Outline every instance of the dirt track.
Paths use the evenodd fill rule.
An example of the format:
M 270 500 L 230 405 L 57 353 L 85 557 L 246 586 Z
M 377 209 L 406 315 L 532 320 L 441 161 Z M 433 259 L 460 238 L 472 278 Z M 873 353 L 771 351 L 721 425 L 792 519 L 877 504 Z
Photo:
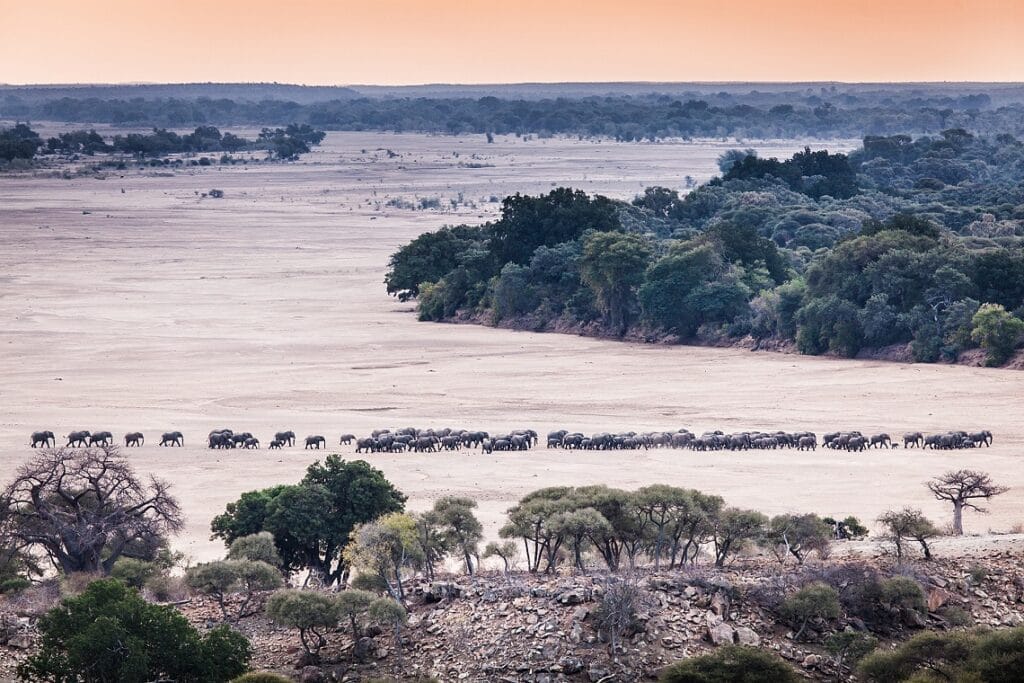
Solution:
M 666 481 L 719 493 L 732 503 L 773 513 L 798 510 L 871 519 L 888 507 L 913 503 L 944 523 L 949 513 L 926 495 L 922 481 L 954 465 L 981 468 L 1014 490 L 993 502 L 991 516 L 967 515 L 967 531 L 1004 530 L 1024 519 L 1024 471 L 1020 466 L 1024 373 L 972 368 L 845 361 L 705 348 L 640 346 L 566 336 L 415 322 L 410 306 L 386 297 L 381 281 L 389 253 L 416 234 L 451 222 L 479 222 L 499 209 L 489 198 L 517 191 L 536 193 L 564 184 L 628 198 L 650 183 L 680 186 L 683 175 L 706 180 L 724 144 L 629 145 L 555 140 L 529 142 L 407 135 L 331 134 L 322 148 L 299 164 L 199 169 L 168 175 L 134 172 L 97 179 L 0 178 L 0 406 L 0 481 L 30 455 L 26 438 L 34 429 L 144 431 L 150 444 L 129 454 L 142 470 L 171 480 L 188 516 L 188 528 L 177 544 L 199 560 L 221 552 L 208 538 L 209 519 L 244 490 L 298 479 L 314 454 L 299 450 L 211 453 L 200 442 L 214 426 L 254 431 L 266 444 L 276 429 L 325 434 L 332 445 L 340 433 L 409 425 L 501 429 L 715 429 L 907 430 L 992 429 L 994 448 L 948 454 L 927 452 L 699 454 L 681 451 L 573 454 L 541 450 L 522 455 L 369 455 L 420 509 L 445 492 L 465 492 L 478 498 L 490 534 L 514 499 L 538 486 L 601 482 L 626 487 Z M 390 198 L 459 197 L 470 203 L 455 213 L 387 208 Z M 185 432 L 186 449 L 160 449 L 156 436 L 171 428 Z M 762 155 L 787 154 L 801 143 L 762 148 Z M 213 187 L 226 191 L 221 201 L 198 196 Z

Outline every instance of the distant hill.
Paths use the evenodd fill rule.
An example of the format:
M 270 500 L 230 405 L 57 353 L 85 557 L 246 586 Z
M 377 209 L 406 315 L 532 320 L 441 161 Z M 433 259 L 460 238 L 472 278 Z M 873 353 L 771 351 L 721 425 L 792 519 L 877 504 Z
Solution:
M 182 84 L 82 84 L 60 85 L 0 85 L 0 97 L 14 96 L 28 103 L 37 103 L 64 98 L 85 99 L 171 99 L 194 100 L 203 98 L 212 99 L 228 99 L 240 102 L 259 102 L 268 100 L 287 101 L 303 104 L 348 99 L 359 97 L 360 93 L 350 88 L 337 86 L 308 86 L 272 83 L 186 83 Z

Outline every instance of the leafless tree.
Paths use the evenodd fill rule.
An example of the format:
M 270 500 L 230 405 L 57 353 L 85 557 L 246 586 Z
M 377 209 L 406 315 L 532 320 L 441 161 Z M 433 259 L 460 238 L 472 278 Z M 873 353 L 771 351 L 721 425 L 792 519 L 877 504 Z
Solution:
M 983 514 L 988 511 L 971 501 L 978 499 L 988 499 L 1006 492 L 1009 488 L 993 483 L 989 474 L 983 472 L 965 469 L 948 472 L 926 483 L 929 489 L 937 499 L 950 501 L 953 505 L 953 535 L 963 535 L 962 516 L 965 508 L 975 510 Z
M 16 477 L 0 495 L 3 525 L 0 534 L 44 554 L 62 572 L 108 572 L 119 557 L 130 553 L 133 548 L 158 546 L 161 539 L 180 530 L 183 524 L 181 512 L 177 502 L 169 493 L 169 484 L 151 477 L 147 484 L 140 481 L 126 461 L 119 456 L 117 448 L 112 446 L 95 449 L 46 449 L 19 469 Z
M 594 614 L 596 623 L 602 634 L 607 637 L 613 656 L 618 653 L 622 637 L 635 627 L 638 613 L 648 608 L 651 602 L 650 596 L 640 584 L 639 577 L 634 574 L 628 574 L 617 579 L 608 579 L 605 584 L 602 598 Z

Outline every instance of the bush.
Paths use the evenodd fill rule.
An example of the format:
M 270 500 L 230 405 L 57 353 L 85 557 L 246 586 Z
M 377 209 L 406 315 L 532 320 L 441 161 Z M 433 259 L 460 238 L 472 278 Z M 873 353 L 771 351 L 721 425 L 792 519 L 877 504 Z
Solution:
M 20 592 L 32 586 L 32 582 L 27 579 L 20 577 L 15 577 L 0 582 L 0 594 L 7 594 Z
M 39 626 L 41 637 L 39 650 L 18 666 L 18 677 L 31 680 L 137 683 L 167 679 L 191 683 L 227 681 L 244 673 L 251 655 L 250 645 L 244 636 L 225 627 L 217 627 L 202 637 L 176 609 L 147 603 L 136 591 L 115 580 L 106 579 L 93 582 L 80 596 L 66 599 L 40 619 Z
M 272 672 L 250 672 L 231 680 L 231 683 L 292 683 L 292 679 Z
M 158 572 L 158 568 L 151 563 L 133 558 L 121 557 L 115 563 L 111 569 L 110 576 L 123 582 L 127 585 L 134 588 L 142 588 L 148 579 Z
M 883 604 L 890 608 L 905 611 L 911 610 L 923 613 L 927 611 L 927 600 L 923 590 L 917 582 L 909 577 L 895 576 L 880 582 L 880 598 Z
M 972 319 L 973 327 L 971 338 L 981 346 L 987 353 L 986 364 L 990 366 L 996 366 L 1004 364 L 1011 356 L 1024 335 L 1024 322 L 1010 314 L 1001 304 L 983 304 Z
M 187 588 L 182 577 L 161 574 L 152 577 L 145 582 L 144 591 L 152 600 L 159 602 L 170 602 L 184 599 L 187 593 Z
M 799 631 L 794 635 L 794 640 L 799 640 L 809 624 L 813 621 L 827 622 L 836 620 L 840 615 L 841 609 L 838 594 L 832 587 L 820 582 L 814 582 L 803 587 L 783 601 L 780 607 L 780 613 L 783 618 Z
M 215 598 L 220 606 L 224 620 L 232 622 L 254 614 L 259 610 L 249 608 L 256 592 L 275 589 L 283 583 L 280 572 L 272 566 L 262 561 L 238 560 L 226 560 L 201 564 L 189 569 L 185 579 L 189 587 Z M 235 593 L 242 594 L 242 601 L 234 611 L 229 610 L 227 597 Z
M 266 531 L 245 536 L 235 539 L 230 546 L 226 557 L 231 560 L 241 560 L 260 561 L 275 567 L 282 567 L 282 561 L 277 551 L 273 535 Z
M 267 602 L 266 614 L 274 622 L 287 627 L 298 629 L 301 643 L 308 655 L 315 659 L 320 651 L 328 642 L 323 631 L 337 625 L 339 617 L 339 606 L 337 601 L 329 595 L 307 590 L 286 590 L 275 593 Z
M 857 671 L 864 680 L 883 683 L 911 680 L 926 683 L 933 681 L 984 681 L 988 683 L 1009 683 L 1020 679 L 1020 672 L 1024 667 L 1024 627 L 972 633 L 964 632 L 942 633 L 927 631 L 917 635 L 890 652 L 877 652 L 863 659 Z
M 769 652 L 751 647 L 729 645 L 720 648 L 709 654 L 680 661 L 666 668 L 659 677 L 660 683 L 796 683 L 800 680 L 795 671 L 779 657 Z
M 944 608 L 940 614 L 946 621 L 950 625 L 954 627 L 966 627 L 973 624 L 974 620 L 970 612 L 960 607 L 953 605 L 949 605 Z

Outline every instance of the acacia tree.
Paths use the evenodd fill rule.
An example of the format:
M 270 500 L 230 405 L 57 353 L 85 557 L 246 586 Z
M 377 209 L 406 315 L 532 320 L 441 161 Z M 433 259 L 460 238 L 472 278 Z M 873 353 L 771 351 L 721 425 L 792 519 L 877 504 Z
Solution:
M 972 509 L 980 513 L 988 513 L 986 509 L 971 501 L 979 499 L 988 499 L 1006 492 L 1009 488 L 995 484 L 988 473 L 966 469 L 950 471 L 925 484 L 937 499 L 951 502 L 953 506 L 953 535 L 963 535 L 962 517 L 964 509 Z
M 472 510 L 477 507 L 477 502 L 471 498 L 463 497 L 447 496 L 436 501 L 431 512 L 440 526 L 447 542 L 447 546 L 453 550 L 457 550 L 462 554 L 468 575 L 474 573 L 473 557 L 477 555 L 479 544 L 483 537 L 483 527 Z
M 119 558 L 131 554 L 135 548 L 153 548 L 167 536 L 180 530 L 184 522 L 177 502 L 169 493 L 169 484 L 151 476 L 148 483 L 141 482 L 126 461 L 119 456 L 117 447 L 110 446 L 96 449 L 46 449 L 19 469 L 16 477 L 0 497 L 3 525 L 0 536 L 8 537 L 27 548 L 42 551 L 59 571 L 65 572 L 100 572 L 106 575 Z
M 908 540 L 918 542 L 927 561 L 932 558 L 928 540 L 940 534 L 932 522 L 925 518 L 920 510 L 907 507 L 899 511 L 891 510 L 878 517 L 878 521 L 885 527 L 888 540 L 893 544 L 898 559 L 902 559 L 904 552 L 904 542 Z

